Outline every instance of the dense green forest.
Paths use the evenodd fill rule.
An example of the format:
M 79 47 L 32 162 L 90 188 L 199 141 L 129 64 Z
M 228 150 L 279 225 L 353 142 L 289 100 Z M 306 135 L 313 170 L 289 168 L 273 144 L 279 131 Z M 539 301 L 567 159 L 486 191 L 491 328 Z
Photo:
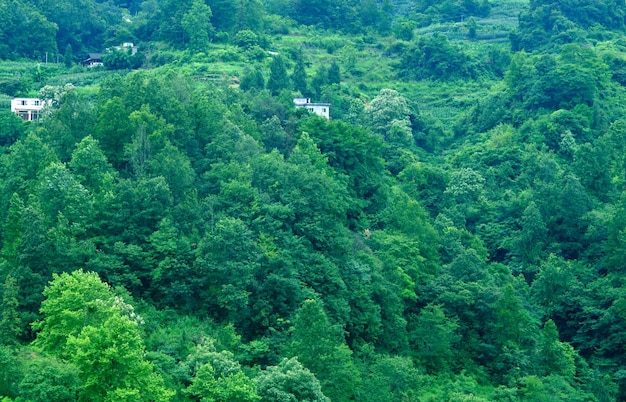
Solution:
M 626 398 L 626 4 L 611 0 L 0 0 L 0 401 L 372 401 L 618 401 Z M 48 104 L 37 121 L 24 121 L 9 111 L 11 97 L 38 97 Z M 293 107 L 294 96 L 330 104 L 331 120 Z M 103 53 L 103 65 L 91 68 L 81 65 L 93 53 Z M 137 47 L 136 55 L 120 45 L 129 41 Z

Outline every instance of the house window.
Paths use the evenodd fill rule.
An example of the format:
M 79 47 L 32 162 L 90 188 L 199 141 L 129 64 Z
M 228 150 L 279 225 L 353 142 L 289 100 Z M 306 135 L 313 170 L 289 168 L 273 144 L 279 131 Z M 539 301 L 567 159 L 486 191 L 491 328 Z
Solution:
M 21 104 L 22 106 L 26 106 L 27 105 L 27 101 L 25 100 L 21 100 Z
M 39 117 L 38 112 L 36 111 L 31 111 L 30 119 L 33 120 L 37 120 Z
M 324 108 L 322 109 L 323 113 L 326 113 L 328 111 L 326 110 L 328 109 Z
M 39 106 L 40 104 L 40 100 L 35 100 L 34 103 L 35 106 Z

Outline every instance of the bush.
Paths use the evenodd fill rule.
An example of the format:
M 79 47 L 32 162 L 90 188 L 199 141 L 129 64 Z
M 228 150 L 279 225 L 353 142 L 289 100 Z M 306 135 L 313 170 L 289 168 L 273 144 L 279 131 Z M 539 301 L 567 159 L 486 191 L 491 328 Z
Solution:
M 249 30 L 244 30 L 237 32 L 234 38 L 234 44 L 245 49 L 248 49 L 259 44 L 259 39 L 257 35 L 253 31 Z

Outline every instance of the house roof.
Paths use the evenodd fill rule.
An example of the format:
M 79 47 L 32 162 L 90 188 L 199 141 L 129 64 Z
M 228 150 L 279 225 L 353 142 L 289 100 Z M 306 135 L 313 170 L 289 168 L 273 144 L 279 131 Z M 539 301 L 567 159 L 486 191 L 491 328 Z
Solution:
M 84 61 L 97 60 L 101 60 L 104 55 L 103 53 L 88 53 L 88 58 Z

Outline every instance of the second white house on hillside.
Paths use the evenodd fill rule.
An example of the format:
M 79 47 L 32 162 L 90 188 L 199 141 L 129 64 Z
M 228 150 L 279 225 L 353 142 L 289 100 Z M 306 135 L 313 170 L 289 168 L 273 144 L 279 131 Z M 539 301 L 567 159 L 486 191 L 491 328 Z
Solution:
M 310 98 L 295 98 L 293 101 L 296 108 L 306 108 L 307 110 L 327 119 L 331 118 L 330 117 L 330 103 L 312 103 Z

